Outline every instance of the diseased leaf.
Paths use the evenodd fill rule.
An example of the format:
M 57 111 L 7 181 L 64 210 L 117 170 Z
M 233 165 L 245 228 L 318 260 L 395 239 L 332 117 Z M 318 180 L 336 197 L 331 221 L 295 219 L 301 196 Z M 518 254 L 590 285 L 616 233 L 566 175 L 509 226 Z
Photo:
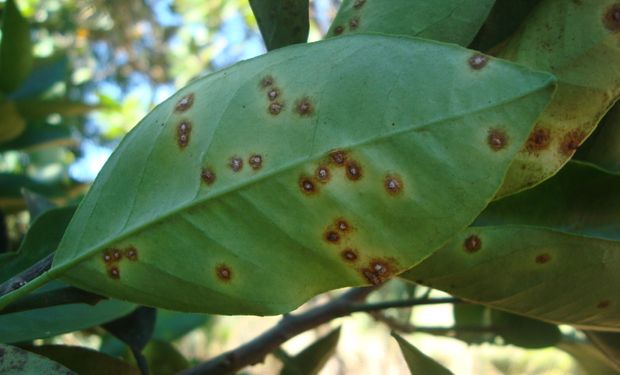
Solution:
M 551 103 L 539 119 L 527 142 L 511 166 L 498 197 L 505 196 L 534 186 L 555 174 L 572 156 L 576 150 L 595 128 L 599 121 L 620 96 L 620 49 L 618 45 L 620 38 L 620 2 L 613 0 L 583 0 L 577 1 L 555 0 L 544 0 L 529 17 L 525 25 L 508 43 L 498 56 L 541 70 L 550 72 L 558 76 L 558 89 Z
M 335 352 L 340 336 L 340 326 L 316 341 L 307 347 L 294 357 L 290 357 L 285 363 L 285 365 L 280 372 L 280 375 L 317 375 Z
M 445 291 L 462 298 L 523 315 L 552 322 L 570 324 L 585 328 L 620 330 L 620 304 L 617 287 L 620 283 L 620 195 L 620 176 L 608 174 L 591 166 L 572 162 L 553 178 L 533 189 L 499 201 L 489 206 L 472 227 L 467 230 L 446 246 L 402 276 Z
M 311 45 L 292 46 L 240 64 L 195 82 L 155 109 L 120 144 L 77 211 L 56 254 L 52 271 L 2 299 L 3 305 L 62 272 L 70 283 L 93 292 L 148 305 L 180 310 L 232 314 L 275 314 L 289 311 L 320 292 L 344 286 L 378 284 L 419 262 L 474 219 L 495 193 L 507 167 L 552 93 L 553 78 L 500 60 L 489 60 L 460 47 L 417 39 L 362 35 L 337 38 Z M 416 61 L 417 69 L 400 69 L 411 61 Z
M 379 33 L 386 34 L 416 36 L 428 39 L 454 43 L 465 46 L 470 43 L 482 25 L 492 7 L 495 0 L 392 0 L 388 1 L 364 0 L 344 0 L 341 5 L 327 35 L 329 37 L 353 33 Z
M 268 50 L 271 50 L 287 46 L 292 44 L 303 43 L 307 41 L 309 30 L 309 0 L 250 0 L 250 5 L 255 16 L 266 46 Z
M 53 345 L 43 345 L 41 346 L 31 346 L 24 348 L 30 352 L 38 354 L 59 363 L 78 374 L 99 375 L 140 375 L 139 369 L 121 360 L 91 349 L 75 346 Z
M 30 35 L 30 30 L 28 22 L 21 14 L 15 3 L 15 0 L 7 0 L 4 7 L 2 23 L 2 38 L 0 42 L 0 92 L 9 93 L 17 89 L 22 82 L 28 75 L 32 69 L 33 58 L 31 50 L 32 46 Z
M 0 343 L 0 372 L 4 375 L 37 375 L 41 374 L 58 375 L 69 375 L 75 373 L 55 362 L 44 357 L 13 346 L 5 345 Z
M 398 343 L 401 349 L 403 355 L 411 373 L 415 375 L 419 374 L 430 375 L 452 375 L 453 373 L 423 353 L 397 334 L 391 333 Z
M 588 139 L 584 145 L 580 147 L 575 157 L 575 159 L 593 163 L 613 173 L 620 173 L 620 104 L 616 104 L 608 113 L 592 135 Z

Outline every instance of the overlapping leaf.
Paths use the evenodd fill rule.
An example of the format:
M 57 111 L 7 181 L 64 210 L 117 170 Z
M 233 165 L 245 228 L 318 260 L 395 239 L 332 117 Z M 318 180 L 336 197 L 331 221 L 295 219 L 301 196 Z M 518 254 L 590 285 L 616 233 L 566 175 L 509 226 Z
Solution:
M 470 43 L 482 25 L 495 1 L 491 0 L 436 0 L 432 1 L 418 0 L 392 0 L 388 1 L 362 0 L 344 0 L 336 16 L 328 33 L 328 37 L 356 33 L 377 33 L 414 36 L 459 44 L 465 46 Z
M 510 162 L 531 129 L 532 123 L 550 98 L 553 78 L 503 61 L 488 60 L 460 47 L 415 39 L 383 36 L 352 36 L 282 49 L 197 81 L 154 110 L 118 147 L 77 211 L 56 254 L 52 271 L 0 301 L 3 305 L 55 275 L 68 271 L 66 280 L 90 291 L 150 305 L 180 310 L 225 313 L 274 314 L 290 310 L 314 295 L 336 287 L 379 283 L 420 261 L 471 221 L 495 193 Z M 401 69 L 411 61 L 417 61 L 416 69 Z
M 473 226 L 448 245 L 406 273 L 404 277 L 441 289 L 463 298 L 527 316 L 558 323 L 565 323 L 587 328 L 620 330 L 620 301 L 617 296 L 620 283 L 620 227 L 618 216 L 620 212 L 620 176 L 608 174 L 591 166 L 572 162 L 552 179 L 534 189 L 494 203 L 481 216 Z
M 18 88 L 21 83 L 29 75 L 33 62 L 33 58 L 31 50 L 31 45 L 30 30 L 28 22 L 21 14 L 14 0 L 7 0 L 3 11 L 2 24 L 2 39 L 0 43 L 0 92 L 9 93 Z
M 620 104 L 616 104 L 608 113 L 596 130 L 584 145 L 580 148 L 574 158 L 593 163 L 613 173 L 620 173 Z
M 577 1 L 555 0 L 544 0 L 535 9 L 519 32 L 510 40 L 499 56 L 541 70 L 551 72 L 558 77 L 558 90 L 549 106 L 538 121 L 526 144 L 515 160 L 498 195 L 505 196 L 533 186 L 552 176 L 571 158 L 577 148 L 595 128 L 599 121 L 620 96 L 620 2 L 613 0 L 583 0 Z
M 250 4 L 257 21 L 267 49 L 271 50 L 298 43 L 305 43 L 308 37 L 309 29 L 309 0 L 250 0 Z
M 453 373 L 438 363 L 401 337 L 396 334 L 392 334 L 398 343 L 400 347 L 411 374 L 445 375 L 453 375 Z
M 35 375 L 39 374 L 60 375 L 73 375 L 76 374 L 63 366 L 51 360 L 37 354 L 16 347 L 0 344 L 0 373 L 7 375 Z

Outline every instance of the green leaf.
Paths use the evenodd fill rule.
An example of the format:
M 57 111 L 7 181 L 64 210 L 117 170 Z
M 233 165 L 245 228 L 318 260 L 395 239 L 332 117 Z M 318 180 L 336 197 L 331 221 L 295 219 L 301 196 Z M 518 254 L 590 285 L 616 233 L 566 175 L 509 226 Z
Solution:
M 153 375 L 172 375 L 177 374 L 190 367 L 190 363 L 187 360 L 171 343 L 160 340 L 151 340 L 144 349 L 144 355 L 148 364 L 148 367 Z
M 329 37 L 353 33 L 376 33 L 414 36 L 459 44 L 465 46 L 470 43 L 482 25 L 492 7 L 495 0 L 437 0 L 433 1 L 417 0 L 392 0 L 388 1 L 364 0 L 344 0 L 335 18 L 327 35 Z
M 78 374 L 99 375 L 107 375 L 111 374 L 120 375 L 140 375 L 139 370 L 135 367 L 126 362 L 91 349 L 75 346 L 53 345 L 43 345 L 41 346 L 34 346 L 24 347 L 30 352 L 35 353 L 48 358 L 64 366 Z
M 57 205 L 47 198 L 37 193 L 31 191 L 23 187 L 22 191 L 22 195 L 26 203 L 30 217 L 31 222 L 39 216 L 50 209 L 57 208 Z M 65 224 L 65 228 L 61 229 L 64 234 L 64 230 L 68 224 L 68 220 Z
M 57 363 L 39 355 L 27 351 L 16 347 L 0 344 L 0 372 L 4 375 L 37 375 L 41 374 L 58 375 L 76 374 Z
M 620 372 L 620 333 L 612 332 L 586 331 L 587 336 L 594 345 L 596 347 L 600 350 L 613 365 L 616 370 Z
M 458 236 L 459 237 L 402 276 L 448 292 L 462 298 L 504 310 L 552 322 L 570 324 L 586 328 L 605 329 L 620 329 L 620 302 L 617 291 L 620 280 L 620 195 L 620 176 L 608 174 L 590 166 L 572 162 L 553 178 L 536 188 L 496 202 L 483 213 L 474 226 Z
M 576 159 L 593 163 L 610 172 L 615 173 L 620 173 L 620 147 L 617 146 L 620 144 L 620 104 L 616 104 L 608 113 L 592 135 L 588 139 L 586 143 L 581 147 L 575 156 Z
M 423 353 L 397 334 L 393 333 L 391 334 L 395 338 L 399 345 L 406 362 L 412 375 L 452 375 L 453 373 Z
M 18 138 L 26 129 L 26 122 L 17 109 L 14 102 L 6 101 L 0 97 L 0 145 Z
M 288 359 L 280 372 L 280 375 L 317 375 L 335 352 L 340 336 L 340 326 L 316 341 L 304 349 L 297 355 Z
M 490 13 L 479 32 L 469 47 L 481 51 L 487 51 L 495 47 L 509 38 L 512 34 L 516 32 L 523 22 L 533 9 L 542 0 L 496 0 Z
M 0 255 L 0 283 L 25 270 L 32 265 L 54 251 L 57 247 L 63 235 L 65 230 L 75 211 L 75 207 L 66 207 L 62 208 L 50 209 L 42 214 L 33 221 L 25 237 L 17 251 Z
M 610 0 L 583 0 L 577 1 L 555 0 L 544 0 L 532 13 L 525 24 L 501 52 L 499 56 L 539 70 L 551 72 L 558 77 L 558 89 L 551 103 L 539 119 L 523 149 L 518 155 L 510 169 L 498 197 L 505 196 L 534 186 L 555 174 L 572 156 L 578 147 L 596 127 L 602 117 L 620 96 L 620 50 L 617 45 L 620 34 L 620 4 Z
M 461 304 L 453 304 L 453 310 L 454 326 L 456 335 L 455 338 L 462 340 L 469 344 L 479 344 L 487 342 L 492 342 L 495 336 L 495 333 L 485 332 L 473 332 L 465 328 L 482 327 L 491 327 L 491 309 L 481 305 L 463 303 Z
M 250 5 L 255 16 L 266 46 L 268 50 L 271 50 L 287 46 L 292 44 L 303 43 L 307 41 L 309 30 L 309 0 L 250 0 Z
M 156 309 L 148 307 L 140 307 L 129 314 L 116 320 L 104 324 L 103 328 L 120 340 L 127 344 L 131 348 L 133 353 L 140 353 L 152 337 L 156 319 Z
M 0 42 L 0 92 L 9 93 L 17 89 L 30 72 L 33 64 L 32 45 L 28 21 L 21 15 L 19 10 L 16 5 L 14 0 L 6 0 L 3 13 L 2 32 L 2 38 Z
M 61 334 L 91 328 L 125 315 L 135 309 L 135 305 L 129 303 L 113 300 L 104 300 L 93 306 L 85 304 L 70 304 L 6 314 L 0 314 L 0 342 L 16 343 L 51 337 Z M 33 296 L 43 292 L 66 287 L 66 283 L 52 282 L 33 294 Z
M 26 152 L 32 152 L 53 147 L 74 147 L 78 145 L 78 141 L 67 127 L 54 125 L 36 125 L 29 123 L 24 132 L 16 138 L 9 142 L 0 144 L 0 152 L 11 150 L 20 150 Z
M 46 117 L 53 114 L 57 114 L 63 116 L 82 116 L 100 107 L 88 104 L 82 102 L 63 99 L 54 99 L 38 100 L 30 99 L 16 102 L 17 107 L 23 118 L 27 120 L 35 120 Z
M 52 271 L 0 301 L 0 306 L 67 270 L 66 279 L 83 289 L 147 305 L 179 310 L 232 314 L 275 314 L 289 311 L 320 292 L 344 286 L 378 284 L 420 261 L 473 220 L 494 194 L 508 165 L 531 129 L 531 124 L 548 101 L 553 87 L 552 77 L 499 60 L 472 59 L 487 62 L 483 70 L 471 69 L 472 52 L 460 47 L 411 38 L 359 35 L 332 39 L 310 45 L 291 46 L 235 66 L 195 82 L 155 109 L 116 149 L 76 213 L 57 251 Z M 401 69 L 411 61 L 417 61 L 417 69 Z M 279 96 L 270 101 L 273 90 Z
M 492 326 L 497 327 L 497 333 L 503 338 L 505 343 L 529 349 L 537 349 L 549 347 L 556 345 L 561 340 L 561 332 L 557 326 L 537 320 L 497 310 L 491 310 L 491 322 Z
M 35 58 L 33 62 L 33 66 L 29 75 L 17 90 L 10 93 L 9 97 L 14 100 L 22 100 L 36 97 L 53 87 L 55 83 L 63 82 L 70 72 L 69 67 L 69 59 L 65 52 L 45 58 Z

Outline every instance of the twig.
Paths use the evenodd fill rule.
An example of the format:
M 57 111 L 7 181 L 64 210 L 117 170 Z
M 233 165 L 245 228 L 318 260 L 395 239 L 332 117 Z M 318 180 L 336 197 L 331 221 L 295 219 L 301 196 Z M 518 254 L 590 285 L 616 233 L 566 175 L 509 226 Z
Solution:
M 94 305 L 107 298 L 75 287 L 67 287 L 26 296 L 0 310 L 0 315 L 5 314 L 18 312 L 22 311 L 68 304 L 83 303 Z
M 224 375 L 233 373 L 247 366 L 261 362 L 270 353 L 274 351 L 291 338 L 306 331 L 337 318 L 349 315 L 356 312 L 366 312 L 389 308 L 444 303 L 455 303 L 461 301 L 453 298 L 418 300 L 395 301 L 370 304 L 360 304 L 375 288 L 354 288 L 329 302 L 300 314 L 294 314 L 286 315 L 278 324 L 252 340 L 230 351 L 224 353 L 191 369 L 184 371 L 179 375 Z
M 0 297 L 1 297 L 22 287 L 32 280 L 43 274 L 50 269 L 53 261 L 54 253 L 52 253 L 39 261 L 29 268 L 14 276 L 0 285 Z

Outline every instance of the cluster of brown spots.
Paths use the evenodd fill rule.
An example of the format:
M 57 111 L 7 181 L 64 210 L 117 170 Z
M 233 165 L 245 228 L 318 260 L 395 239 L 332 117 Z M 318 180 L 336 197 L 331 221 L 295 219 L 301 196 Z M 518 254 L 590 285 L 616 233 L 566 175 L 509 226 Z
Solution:
M 471 235 L 466 239 L 464 243 L 464 247 L 467 252 L 472 253 L 476 252 L 481 249 L 482 245 L 482 242 L 480 238 L 476 235 Z
M 356 262 L 358 258 L 358 254 L 356 250 L 350 248 L 346 248 L 340 253 L 342 258 L 346 261 L 351 262 Z
M 549 129 L 536 127 L 529 136 L 529 137 L 526 143 L 526 150 L 531 153 L 532 153 L 547 149 L 549 146 L 551 138 Z
M 600 301 L 597 305 L 597 308 L 600 309 L 604 309 L 608 308 L 611 304 L 611 301 L 607 300 L 602 300 L 604 301 Z
M 134 246 L 130 246 L 124 249 L 112 248 L 105 249 L 103 253 L 103 260 L 107 270 L 108 276 L 114 279 L 120 279 L 120 271 L 118 266 L 124 257 L 131 261 L 138 261 L 138 250 Z
M 469 58 L 468 63 L 471 68 L 475 70 L 479 70 L 485 67 L 487 64 L 489 60 L 487 56 L 477 53 L 475 54 Z
M 613 32 L 620 32 L 620 3 L 617 3 L 610 6 L 606 11 L 604 15 L 603 22 L 608 29 Z
M 578 148 L 585 137 L 585 133 L 581 130 L 574 130 L 567 133 L 564 137 L 562 142 L 560 146 L 560 150 L 563 155 L 567 156 L 571 156 Z
M 227 282 L 231 280 L 232 276 L 232 270 L 228 266 L 224 264 L 221 264 L 216 267 L 216 276 L 221 280 Z
M 352 160 L 351 161 L 347 161 L 345 166 L 346 174 L 347 178 L 350 180 L 355 181 L 359 180 L 362 176 L 362 170 L 359 164 Z
M 238 157 L 232 157 L 229 161 L 229 166 L 233 172 L 238 172 L 242 170 L 243 166 L 243 159 L 242 159 Z
M 299 180 L 299 185 L 303 193 L 308 194 L 306 195 L 314 194 L 316 191 L 316 187 L 312 180 L 310 178 L 302 176 Z
M 268 75 L 260 80 L 260 85 L 263 89 L 267 89 L 267 97 L 270 103 L 267 108 L 268 112 L 272 115 L 279 115 L 284 108 L 284 104 L 280 101 L 276 100 L 281 97 L 281 93 L 280 89 L 274 86 L 275 82 L 272 76 Z
M 203 168 L 201 172 L 201 180 L 207 185 L 211 185 L 215 182 L 216 178 L 216 175 L 214 171 L 210 168 Z
M 343 218 L 338 218 L 331 224 L 327 228 L 324 233 L 324 237 L 327 242 L 331 244 L 335 244 L 339 243 L 342 237 L 351 231 L 351 227 L 349 223 Z
M 545 253 L 543 254 L 537 255 L 535 259 L 535 262 L 539 264 L 544 264 L 549 262 L 552 258 L 550 254 Z
M 403 187 L 403 183 L 399 176 L 393 175 L 387 175 L 384 180 L 384 186 L 389 195 L 395 196 L 398 195 L 402 192 Z
M 300 116 L 304 117 L 308 117 L 312 115 L 314 111 L 314 109 L 312 103 L 308 97 L 304 97 L 296 102 L 296 111 Z
M 191 93 L 184 96 L 179 100 L 175 106 L 175 111 L 178 112 L 184 112 L 188 110 L 193 105 L 194 99 L 194 95 L 195 94 Z
M 177 142 L 180 148 L 185 148 L 189 142 L 191 130 L 192 130 L 191 122 L 188 120 L 182 120 L 179 124 L 177 128 Z
M 504 131 L 496 129 L 491 129 L 488 133 L 487 141 L 489 145 L 493 151 L 499 151 L 503 149 L 507 146 L 508 142 L 507 136 Z
M 329 181 L 330 177 L 330 173 L 328 168 L 324 166 L 319 166 L 316 171 L 315 175 L 316 179 L 317 180 L 322 183 L 326 183 Z
M 262 168 L 263 159 L 261 155 L 257 154 L 254 154 L 250 156 L 248 162 L 252 169 L 254 170 L 258 170 Z
M 356 0 L 353 7 L 356 9 L 361 9 L 366 2 L 366 0 Z
M 379 259 L 374 259 L 369 262 L 368 267 L 362 269 L 361 272 L 368 282 L 374 285 L 379 285 L 383 283 L 389 279 L 395 272 L 393 265 L 389 262 L 385 260 Z

